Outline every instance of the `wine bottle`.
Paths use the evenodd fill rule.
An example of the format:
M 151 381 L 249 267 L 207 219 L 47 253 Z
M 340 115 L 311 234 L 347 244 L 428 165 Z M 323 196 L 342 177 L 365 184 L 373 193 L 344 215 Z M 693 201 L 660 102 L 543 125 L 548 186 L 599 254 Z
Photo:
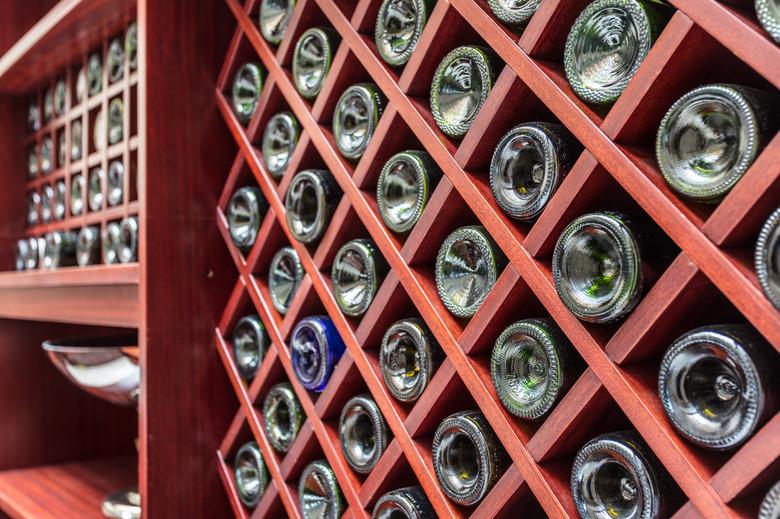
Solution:
M 71 125 L 71 146 L 70 153 L 72 162 L 79 161 L 82 157 L 83 137 L 82 128 L 82 124 L 80 120 L 75 120 Z
M 490 184 L 493 195 L 502 210 L 513 218 L 523 221 L 532 221 L 542 212 L 582 150 L 582 146 L 562 125 L 548 123 L 526 123 L 513 128 L 499 141 L 492 158 L 490 166 Z
M 373 509 L 372 519 L 435 519 L 436 515 L 430 502 L 420 486 L 412 486 L 398 489 L 387 493 L 380 497 Z
M 747 325 L 717 325 L 702 327 L 689 331 L 677 339 L 665 353 L 659 369 L 658 390 L 664 409 L 672 424 L 683 437 L 702 447 L 718 450 L 730 449 L 745 442 L 774 411 L 775 395 L 772 369 L 778 365 L 778 355 L 757 332 Z
M 66 150 L 66 136 L 64 131 L 60 131 L 58 136 L 57 155 L 57 167 L 62 169 L 65 165 L 67 148 Z
M 53 187 L 52 210 L 53 219 L 58 221 L 64 219 L 66 211 L 65 203 L 66 193 L 66 188 L 64 180 L 58 180 Z
M 253 379 L 270 345 L 269 339 L 264 326 L 257 315 L 248 315 L 241 318 L 234 327 L 233 334 L 233 355 L 237 370 L 246 381 Z
M 119 226 L 119 241 L 117 245 L 117 256 L 120 263 L 129 263 L 137 261 L 138 233 L 139 229 L 137 216 L 130 216 L 122 219 Z
M 40 108 L 37 102 L 33 101 L 28 105 L 27 118 L 28 129 L 34 132 L 40 130 L 41 126 L 41 113 Z
M 77 264 L 82 267 L 97 263 L 100 247 L 100 232 L 98 226 L 84 226 L 79 232 L 77 239 L 77 245 L 76 254 Z
M 325 316 L 310 316 L 300 321 L 293 330 L 290 342 L 292 365 L 297 378 L 304 387 L 312 391 L 319 392 L 324 390 L 335 366 L 344 352 L 345 345 L 331 319 Z
M 101 107 L 96 114 L 92 127 L 93 148 L 98 151 L 102 151 L 107 145 L 107 131 L 106 111 Z
M 513 28 L 522 28 L 527 25 L 531 18 L 539 7 L 541 0 L 488 0 L 488 5 L 498 19 Z
M 22 271 L 27 269 L 27 260 L 30 255 L 29 244 L 28 240 L 24 239 L 19 239 L 16 243 L 15 255 L 14 264 L 14 269 L 17 271 Z
M 101 235 L 101 243 L 103 263 L 108 265 L 118 263 L 118 250 L 120 242 L 120 234 L 121 234 L 119 222 L 108 222 Z
M 228 204 L 227 211 L 227 218 L 229 233 L 234 244 L 243 251 L 248 251 L 254 244 L 264 215 L 268 208 L 268 204 L 259 188 L 255 187 L 242 187 L 234 192 Z
M 71 214 L 75 216 L 81 215 L 84 211 L 85 204 L 84 203 L 84 192 L 86 189 L 86 181 L 84 176 L 80 173 L 73 176 L 71 180 L 70 199 L 69 199 Z
M 91 171 L 89 178 L 88 195 L 87 197 L 89 209 L 94 212 L 102 209 L 104 200 L 104 186 L 106 182 L 106 176 L 102 167 L 98 166 Z
M 259 28 L 261 34 L 265 40 L 274 45 L 280 44 L 284 36 L 293 13 L 296 4 L 295 0 L 261 0 L 259 11 Z
M 62 116 L 65 112 L 67 100 L 67 88 L 64 78 L 57 79 L 54 89 L 53 98 L 53 108 L 55 116 Z
M 255 62 L 247 62 L 241 66 L 235 74 L 232 86 L 232 103 L 234 112 L 241 123 L 245 124 L 249 122 L 257 107 L 263 85 L 264 74 L 260 64 Z
M 277 179 L 281 178 L 285 172 L 297 144 L 300 134 L 300 126 L 294 115 L 290 112 L 282 112 L 271 117 L 265 128 L 262 139 L 262 155 L 263 161 L 270 175 Z
M 522 418 L 534 420 L 546 415 L 566 392 L 573 382 L 576 362 L 572 347 L 552 319 L 526 319 L 512 324 L 504 330 L 495 343 L 491 358 L 491 375 L 494 386 L 501 402 L 510 413 Z
M 375 44 L 380 57 L 391 66 L 400 66 L 408 62 L 418 42 L 432 10 L 433 1 L 428 0 L 383 0 L 378 12 L 375 29 Z
M 764 224 L 759 234 L 755 249 L 755 269 L 759 283 L 766 296 L 776 308 L 780 309 L 780 207 L 770 215 Z
M 263 459 L 259 448 L 256 442 L 251 441 L 241 446 L 236 454 L 234 462 L 234 474 L 237 493 L 242 503 L 249 508 L 254 508 L 268 487 L 269 479 L 267 468 Z
M 774 135 L 778 123 L 769 114 L 780 98 L 764 92 L 736 85 L 710 84 L 695 89 L 685 94 L 670 107 L 660 124 L 656 140 L 656 154 L 658 163 L 664 178 L 671 188 L 684 197 L 704 203 L 716 203 L 730 191 L 751 165 L 761 150 Z
M 359 316 L 364 314 L 370 306 L 382 281 L 388 270 L 387 264 L 373 241 L 366 239 L 356 239 L 348 242 L 339 249 L 334 259 L 331 274 L 334 297 L 339 307 L 347 316 Z
M 760 23 L 775 42 L 780 44 L 780 7 L 775 0 L 755 0 L 755 8 L 756 14 Z
M 666 475 L 651 450 L 635 431 L 621 431 L 601 435 L 587 442 L 576 455 L 571 474 L 571 488 L 575 504 L 579 515 L 584 518 L 597 518 L 607 514 L 614 519 L 653 519 L 666 516 L 665 509 L 665 501 L 668 497 Z
M 124 176 L 125 170 L 124 165 L 121 159 L 117 159 L 110 163 L 107 176 L 107 193 L 106 198 L 109 206 L 116 206 L 122 203 L 124 194 Z
M 75 91 L 77 104 L 82 103 L 88 96 L 88 83 L 87 79 L 86 66 L 81 66 L 76 74 L 76 86 Z
M 279 453 L 286 453 L 297 436 L 306 418 L 303 410 L 289 382 L 284 382 L 273 385 L 264 400 L 263 409 L 264 425 L 267 438 L 272 447 Z
M 297 253 L 292 247 L 286 246 L 279 250 L 274 256 L 270 264 L 268 285 L 272 304 L 281 315 L 286 314 L 302 282 L 305 273 Z
M 109 83 L 114 83 L 123 78 L 125 65 L 125 47 L 123 41 L 119 38 L 114 38 L 109 45 L 106 61 L 106 65 Z
M 118 97 L 111 100 L 108 107 L 108 143 L 111 145 L 119 143 L 123 139 L 124 129 L 124 103 L 121 98 Z
M 506 262 L 505 257 L 483 226 L 467 226 L 457 229 L 446 238 L 440 249 L 436 260 L 435 271 L 436 286 L 440 297 L 446 308 L 457 317 L 466 318 L 474 315 L 485 299 L 495 283 Z
M 338 45 L 340 38 L 336 32 L 328 28 L 316 27 L 307 30 L 301 35 L 296 44 L 294 51 L 292 65 L 292 76 L 295 87 L 302 96 L 307 99 L 313 99 L 318 95 L 322 88 L 330 68 L 335 51 Z
M 351 398 L 344 406 L 340 415 L 339 426 L 339 436 L 341 448 L 348 464 L 357 472 L 363 474 L 369 474 L 377 464 L 390 441 L 391 434 L 378 406 L 369 393 Z
M 613 322 L 620 319 L 632 311 L 640 300 L 643 286 L 642 263 L 638 239 L 629 220 L 619 213 L 605 211 L 587 214 L 577 218 L 567 226 L 560 236 L 553 253 L 552 270 L 556 290 L 566 307 L 581 320 L 597 323 Z
M 76 264 L 76 259 L 75 255 L 76 249 L 76 234 L 72 231 L 51 231 L 45 235 L 45 250 L 42 264 L 42 268 L 47 269 L 56 269 L 62 267 L 72 266 Z
M 103 71 L 101 58 L 98 53 L 94 53 L 88 58 L 87 65 L 86 76 L 89 96 L 94 96 L 102 91 L 103 83 Z
M 53 186 L 48 184 L 42 187 L 41 196 L 40 214 L 42 223 L 50 223 L 54 218 L 54 207 L 56 194 Z
M 51 121 L 54 116 L 54 107 L 53 92 L 51 88 L 47 88 L 44 93 L 44 121 L 48 123 Z
M 125 54 L 130 70 L 136 70 L 138 66 L 137 55 L 137 51 L 138 47 L 137 42 L 137 22 L 133 21 L 129 26 L 126 32 L 124 46 Z
M 456 48 L 445 56 L 434 73 L 430 96 L 432 114 L 439 128 L 449 137 L 460 138 L 466 134 L 492 89 L 497 73 L 493 52 L 486 48 L 474 46 L 462 46 Z
M 337 519 L 341 517 L 345 510 L 342 494 L 335 474 L 326 460 L 315 460 L 305 467 L 300 477 L 298 488 L 299 499 L 301 510 L 301 514 L 304 519 Z
M 315 242 L 321 238 L 341 196 L 342 192 L 329 171 L 325 170 L 304 170 L 295 174 L 285 196 L 286 220 L 289 229 L 294 238 L 300 242 L 308 244 Z
M 564 67 L 567 79 L 576 95 L 587 102 L 597 104 L 610 104 L 617 100 L 645 58 L 664 25 L 664 15 L 648 0 L 596 0 L 588 5 L 577 18 L 567 38 L 564 53 Z
M 409 150 L 395 154 L 386 162 L 380 174 L 377 185 L 377 203 L 380 215 L 385 224 L 388 228 L 397 233 L 404 233 L 410 231 L 419 219 L 437 183 L 441 176 L 441 172 L 426 152 Z
M 392 397 L 404 402 L 412 402 L 417 400 L 426 388 L 444 357 L 443 353 L 422 319 L 402 319 L 390 326 L 384 336 L 380 347 L 379 360 L 381 373 L 385 384 Z
M 758 514 L 758 519 L 776 519 L 780 518 L 780 481 L 776 482 L 766 494 L 760 506 Z
M 28 226 L 34 226 L 38 224 L 40 217 L 40 213 L 42 202 L 41 196 L 39 195 L 37 191 L 33 191 L 28 194 L 27 209 L 27 214 L 26 218 Z
M 37 177 L 39 168 L 38 165 L 38 153 L 35 145 L 30 147 L 28 154 L 28 165 L 27 169 L 28 175 L 28 179 L 33 179 Z
M 47 175 L 51 173 L 53 168 L 53 143 L 51 137 L 47 136 L 42 139 L 40 148 L 39 167 L 40 172 L 44 175 Z
M 375 131 L 386 102 L 385 97 L 374 83 L 359 83 L 351 86 L 345 90 L 337 102 L 334 112 L 332 127 L 336 145 L 340 153 L 346 158 L 352 160 L 358 160 L 364 153 Z
M 456 413 L 446 418 L 438 427 L 434 435 L 432 456 L 435 473 L 438 481 L 445 494 L 456 503 L 466 506 L 474 505 L 485 497 L 502 473 L 507 459 L 506 453 L 482 413 L 476 410 Z

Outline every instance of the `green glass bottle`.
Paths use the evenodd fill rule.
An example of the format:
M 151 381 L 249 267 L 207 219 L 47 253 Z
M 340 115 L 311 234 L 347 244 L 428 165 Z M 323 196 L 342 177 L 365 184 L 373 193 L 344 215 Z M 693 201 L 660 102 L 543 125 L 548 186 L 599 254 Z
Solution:
M 384 108 L 386 101 L 382 93 L 374 83 L 361 83 L 348 87 L 338 100 L 334 111 L 332 127 L 337 148 L 344 157 L 351 160 L 358 160 L 364 153 L 375 131 Z
M 441 172 L 429 155 L 423 151 L 408 150 L 394 155 L 386 162 L 380 174 L 377 184 L 377 203 L 380 215 L 385 224 L 388 228 L 397 233 L 405 233 L 411 230 L 419 219 L 438 181 L 441 177 Z
M 408 62 L 418 42 L 431 11 L 432 2 L 428 0 L 384 0 L 380 6 L 377 17 L 375 29 L 375 43 L 380 57 L 391 66 L 400 66 Z
M 296 147 L 300 134 L 300 126 L 294 115 L 290 112 L 281 112 L 270 118 L 265 128 L 262 139 L 262 155 L 263 161 L 270 175 L 276 179 L 281 178 L 285 172 Z
M 347 315 L 355 317 L 363 315 L 369 308 L 384 277 L 388 270 L 387 264 L 373 241 L 366 239 L 356 239 L 348 242 L 337 251 L 333 262 L 331 276 L 333 290 L 335 299 L 340 309 Z
M 387 329 L 380 346 L 379 361 L 382 378 L 390 394 L 395 398 L 403 402 L 414 402 L 419 398 L 432 379 L 436 370 L 444 358 L 444 354 L 422 319 L 407 318 L 397 321 Z
M 513 28 L 521 28 L 527 25 L 531 18 L 539 7 L 541 0 L 488 0 L 488 5 L 498 19 Z
M 239 121 L 245 124 L 249 122 L 257 107 L 263 85 L 263 70 L 258 62 L 247 62 L 239 68 L 234 77 L 232 87 L 232 101 L 233 109 Z
M 241 446 L 236 454 L 234 462 L 234 475 L 237 492 L 242 503 L 249 508 L 254 508 L 268 487 L 269 481 L 268 471 L 259 448 L 256 442 L 252 441 Z
M 389 492 L 380 497 L 373 509 L 372 519 L 434 519 L 436 515 L 430 502 L 420 486 L 402 488 Z
M 336 32 L 328 28 L 316 27 L 307 30 L 302 34 L 295 46 L 292 65 L 292 75 L 294 84 L 299 93 L 306 99 L 314 99 L 320 92 L 327 76 L 340 39 Z
M 304 519 L 339 519 L 345 510 L 342 494 L 336 476 L 326 460 L 315 460 L 305 467 L 300 477 L 298 488 L 298 493 L 301 510 L 301 514 Z
M 351 398 L 343 407 L 339 421 L 339 436 L 341 448 L 347 462 L 356 472 L 363 474 L 369 474 L 377 464 L 388 445 L 391 439 L 391 434 L 378 406 L 369 393 Z
M 780 44 L 780 4 L 775 0 L 755 0 L 755 11 L 760 23 L 775 42 Z
M 261 0 L 259 11 L 259 25 L 260 33 L 266 41 L 274 45 L 278 45 L 283 39 L 296 4 L 295 0 Z
M 759 283 L 766 296 L 776 308 L 780 309 L 780 207 L 770 215 L 764 224 L 759 234 L 755 249 L 755 269 Z

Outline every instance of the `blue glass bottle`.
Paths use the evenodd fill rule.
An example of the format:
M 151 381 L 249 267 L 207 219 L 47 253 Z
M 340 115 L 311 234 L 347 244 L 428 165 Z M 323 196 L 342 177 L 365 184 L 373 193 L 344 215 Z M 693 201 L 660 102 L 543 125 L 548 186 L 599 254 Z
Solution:
M 307 389 L 317 392 L 324 391 L 334 367 L 341 357 L 345 349 L 344 343 L 331 319 L 326 316 L 311 316 L 300 321 L 293 330 L 290 345 L 292 352 L 292 364 L 298 381 Z

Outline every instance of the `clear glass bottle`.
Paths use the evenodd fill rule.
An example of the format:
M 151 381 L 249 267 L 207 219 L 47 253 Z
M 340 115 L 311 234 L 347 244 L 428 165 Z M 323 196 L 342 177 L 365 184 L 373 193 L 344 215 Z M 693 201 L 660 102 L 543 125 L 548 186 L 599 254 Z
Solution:
M 72 215 L 76 216 L 81 215 L 84 211 L 85 206 L 84 195 L 86 188 L 86 181 L 84 175 L 78 173 L 71 178 L 71 187 L 69 203 L 71 212 Z
M 776 482 L 766 494 L 760 506 L 758 514 L 758 519 L 776 519 L 780 518 L 780 481 Z
M 334 259 L 331 274 L 332 286 L 336 302 L 341 310 L 347 315 L 355 317 L 363 315 L 369 308 L 384 277 L 388 271 L 387 264 L 373 241 L 366 239 L 356 239 L 348 242 L 339 249 Z
M 26 218 L 28 226 L 33 226 L 37 225 L 40 219 L 40 214 L 41 206 L 42 202 L 41 197 L 37 191 L 33 191 L 28 194 L 27 210 L 27 214 Z
M 89 96 L 94 96 L 102 91 L 103 81 L 103 74 L 101 57 L 97 52 L 89 56 L 87 64 L 86 76 Z
M 124 186 L 124 176 L 125 170 L 124 165 L 121 159 L 117 159 L 110 163 L 107 176 L 107 192 L 106 197 L 108 205 L 113 207 L 119 205 L 123 202 Z
M 776 308 L 780 310 L 780 207 L 770 215 L 764 224 L 759 234 L 755 249 L 755 269 L 759 283 L 766 296 Z
M 755 0 L 755 8 L 756 14 L 760 23 L 775 42 L 780 44 L 780 4 L 775 0 Z
M 553 253 L 552 272 L 556 289 L 562 301 L 572 313 L 582 320 L 597 323 L 611 322 L 621 319 L 633 310 L 641 298 L 643 286 L 642 262 L 638 238 L 629 220 L 623 215 L 613 212 L 595 212 L 578 217 L 566 227 L 560 236 Z
M 296 4 L 295 0 L 261 0 L 259 11 L 259 25 L 260 33 L 266 41 L 274 45 L 280 44 L 283 39 Z
M 119 263 L 118 250 L 120 243 L 120 238 L 121 234 L 119 222 L 114 221 L 112 222 L 108 222 L 101 235 L 101 243 L 103 263 L 108 265 Z
M 380 497 L 373 509 L 372 519 L 434 519 L 437 517 L 432 507 L 430 502 L 420 486 L 412 486 L 398 489 L 387 493 Z
M 491 91 L 497 72 L 492 51 L 486 48 L 474 46 L 462 46 L 456 48 L 444 57 L 434 74 L 430 94 L 430 103 L 433 116 L 439 128 L 448 136 L 456 138 L 464 137 Z
M 434 162 L 426 152 L 410 150 L 395 154 L 386 162 L 380 174 L 377 185 L 377 203 L 381 217 L 387 227 L 398 233 L 404 233 L 410 231 L 419 219 L 441 175 L 440 171 Z
M 50 223 L 54 217 L 55 191 L 52 185 L 48 184 L 42 187 L 41 194 L 40 215 L 42 223 Z
M 273 385 L 264 399 L 263 409 L 264 425 L 267 438 L 272 447 L 279 453 L 286 453 L 297 436 L 306 418 L 303 410 L 289 382 L 284 382 Z
M 62 77 L 56 81 L 53 97 L 53 107 L 55 116 L 62 116 L 65 111 L 67 100 L 67 89 L 65 81 Z
M 120 263 L 129 263 L 137 261 L 138 235 L 139 229 L 137 216 L 130 216 L 122 219 L 119 226 L 119 241 L 117 245 L 117 256 Z
M 437 256 L 435 268 L 435 276 L 438 293 L 445 307 L 456 317 L 467 318 L 475 314 L 489 293 L 506 263 L 505 257 L 485 228 L 480 226 L 466 226 L 455 230 L 444 241 Z
M 304 170 L 295 174 L 285 196 L 286 220 L 289 229 L 294 238 L 300 242 L 308 244 L 315 242 L 321 238 L 340 199 L 342 193 L 340 188 L 329 171 L 325 170 Z
M 43 175 L 47 175 L 51 173 L 53 168 L 53 143 L 51 137 L 47 136 L 42 139 L 40 150 L 39 165 L 39 170 Z
M 571 488 L 575 504 L 579 515 L 584 518 L 600 518 L 606 515 L 615 519 L 654 519 L 666 516 L 664 499 L 668 497 L 666 489 L 666 475 L 650 449 L 635 431 L 621 431 L 601 435 L 587 442 L 576 455 L 571 474 Z
M 384 336 L 380 345 L 379 360 L 381 373 L 385 384 L 388 390 L 393 397 L 403 402 L 414 402 L 421 396 L 444 357 L 443 353 L 422 319 L 407 318 L 398 321 L 389 327 Z
M 118 97 L 111 100 L 108 107 L 107 136 L 109 145 L 118 144 L 123 139 L 124 131 L 124 103 L 122 99 Z
M 376 128 L 384 108 L 386 100 L 383 94 L 374 83 L 359 83 L 351 86 L 345 90 L 337 102 L 334 111 L 332 127 L 336 145 L 340 153 L 346 158 L 352 160 L 358 160 L 364 153 Z
M 131 71 L 136 70 L 138 65 L 137 54 L 138 46 L 137 41 L 137 22 L 133 21 L 128 28 L 125 37 L 124 47 L 125 55 Z
M 234 476 L 238 495 L 242 503 L 249 508 L 254 508 L 258 503 L 268 487 L 269 481 L 269 477 L 267 469 L 259 448 L 256 442 L 250 441 L 240 447 L 236 454 L 234 462 Z
M 100 247 L 100 231 L 98 226 L 87 226 L 82 228 L 79 232 L 77 239 L 76 257 L 78 265 L 82 267 L 95 264 L 98 262 Z
M 243 251 L 248 251 L 254 244 L 263 218 L 268 208 L 268 204 L 259 188 L 255 187 L 242 187 L 235 191 L 230 200 L 227 207 L 227 218 L 229 233 L 234 244 Z
M 671 188 L 683 196 L 703 203 L 716 203 L 728 193 L 747 170 L 774 133 L 778 122 L 767 115 L 780 98 L 757 90 L 736 85 L 710 84 L 695 89 L 685 94 L 670 107 L 660 124 L 656 140 L 656 157 L 663 176 Z
M 428 0 L 383 0 L 378 12 L 375 29 L 375 43 L 380 57 L 391 66 L 400 66 L 408 62 L 418 42 L 432 9 L 432 2 Z
M 616 101 L 647 55 L 664 24 L 662 16 L 649 0 L 596 0 L 588 5 L 577 18 L 567 38 L 564 53 L 564 67 L 567 79 L 576 95 L 587 102 L 597 104 L 608 104 Z
M 98 166 L 90 172 L 87 198 L 89 209 L 94 212 L 102 209 L 104 200 L 104 186 L 106 182 L 106 176 L 102 167 Z
M 286 246 L 279 250 L 273 257 L 269 267 L 269 274 L 268 285 L 272 303 L 275 309 L 282 315 L 286 314 L 302 282 L 305 273 L 297 253 L 292 247 Z
M 262 361 L 270 346 L 270 342 L 264 326 L 257 315 L 248 315 L 241 318 L 234 327 L 233 334 L 233 355 L 237 370 L 244 379 L 249 381 L 253 379 Z
M 342 494 L 335 474 L 326 460 L 315 460 L 305 467 L 300 477 L 298 488 L 298 492 L 301 514 L 304 519 L 337 519 L 341 517 L 345 510 Z
M 245 124 L 249 122 L 257 107 L 263 85 L 264 74 L 260 64 L 255 62 L 247 62 L 239 68 L 234 77 L 232 87 L 232 103 L 234 112 L 241 123 Z
M 124 43 L 120 38 L 116 38 L 109 44 L 106 62 L 109 83 L 113 83 L 122 79 L 124 75 L 125 61 L 125 52 Z
M 658 380 L 658 391 L 666 413 L 675 429 L 685 438 L 702 447 L 718 450 L 731 449 L 745 442 L 775 410 L 776 402 L 772 369 L 779 365 L 777 352 L 757 333 L 749 325 L 716 325 L 693 329 L 680 337 L 667 349 L 660 366 Z
M 76 249 L 76 233 L 71 231 L 51 231 L 45 235 L 45 248 L 42 265 L 43 269 L 54 269 L 76 265 L 76 259 L 75 255 Z
M 377 464 L 391 440 L 391 434 L 378 406 L 369 393 L 353 397 L 345 404 L 341 412 L 339 422 L 339 436 L 341 448 L 347 462 L 356 472 L 363 474 L 369 474 Z
M 571 345 L 552 319 L 526 319 L 512 324 L 504 330 L 495 343 L 491 358 L 491 375 L 494 386 L 501 402 L 508 411 L 518 417 L 533 420 L 540 418 L 548 413 L 571 386 L 576 376 L 574 369 L 577 363 Z
M 582 150 L 582 146 L 561 124 L 541 123 L 526 123 L 515 127 L 502 137 L 495 150 L 490 165 L 490 184 L 493 195 L 502 210 L 513 218 L 523 221 L 532 221 L 540 214 L 555 192 Z
M 283 176 L 296 147 L 300 134 L 300 126 L 294 115 L 290 112 L 281 112 L 270 118 L 265 128 L 262 139 L 262 158 L 267 170 L 272 177 L 278 179 Z
M 452 500 L 460 505 L 471 506 L 483 499 L 504 471 L 507 455 L 484 416 L 477 410 L 456 413 L 446 418 L 438 427 L 434 435 L 432 456 L 435 473 L 442 490 Z
M 498 19 L 513 28 L 522 28 L 527 25 L 531 18 L 539 7 L 541 0 L 488 0 L 488 5 Z
M 295 46 L 292 64 L 292 76 L 295 87 L 302 96 L 307 99 L 313 99 L 318 95 L 322 88 L 328 73 L 340 39 L 339 35 L 329 28 L 315 27 L 307 30 L 301 35 Z
M 310 316 L 300 321 L 294 329 L 291 335 L 290 343 L 292 366 L 298 380 L 306 389 L 317 392 L 323 391 L 335 367 L 345 350 L 345 345 L 338 331 L 330 318 L 325 316 Z

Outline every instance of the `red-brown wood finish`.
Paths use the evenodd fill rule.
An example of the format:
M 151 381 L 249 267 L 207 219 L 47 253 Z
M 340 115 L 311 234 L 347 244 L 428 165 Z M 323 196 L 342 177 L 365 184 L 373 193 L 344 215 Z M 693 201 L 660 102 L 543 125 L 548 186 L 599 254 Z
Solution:
M 703 82 L 724 81 L 729 70 L 744 81 L 765 88 L 776 86 L 780 52 L 750 17 L 714 0 L 672 3 L 677 9 L 634 79 L 613 107 L 593 109 L 577 98 L 566 82 L 560 59 L 566 33 L 584 3 L 544 0 L 522 37 L 501 26 L 483 0 L 441 0 L 437 2 L 412 59 L 401 69 L 392 69 L 380 60 L 373 43 L 373 22 L 380 0 L 362 0 L 348 6 L 334 0 L 300 0 L 279 49 L 265 43 L 256 25 L 258 0 L 224 0 L 237 23 L 214 94 L 228 129 L 239 147 L 216 207 L 217 226 L 240 273 L 213 338 L 242 408 L 218 450 L 218 467 L 237 517 L 258 515 L 241 506 L 231 482 L 231 455 L 250 437 L 258 442 L 274 483 L 274 494 L 290 516 L 298 517 L 297 476 L 307 462 L 320 456 L 330 462 L 345 496 L 347 515 L 366 517 L 381 493 L 411 482 L 422 486 L 440 517 L 511 515 L 519 509 L 554 517 L 577 517 L 568 482 L 575 452 L 593 435 L 621 428 L 637 428 L 673 479 L 670 515 L 709 517 L 747 517 L 755 513 L 754 497 L 778 477 L 776 433 L 777 415 L 737 452 L 713 455 L 684 442 L 665 418 L 655 387 L 659 358 L 673 338 L 696 325 L 748 320 L 780 351 L 780 316 L 761 293 L 748 259 L 759 224 L 777 202 L 777 137 L 768 145 L 744 179 L 717 207 L 700 207 L 678 198 L 664 183 L 650 151 L 659 120 L 679 95 Z M 615 204 L 648 225 L 658 250 L 649 253 L 658 273 L 636 311 L 618 326 L 585 325 L 566 310 L 554 290 L 550 262 L 551 250 L 564 226 L 579 214 L 605 208 Z M 554 318 L 584 362 L 574 385 L 541 424 L 513 418 L 499 403 L 490 379 L 489 352 L 501 329 L 516 319 L 547 316 Z M 537 223 L 518 224 L 499 211 L 485 177 L 493 147 L 505 130 L 529 119 L 563 123 L 586 148 Z M 464 509 L 446 498 L 437 484 L 431 460 L 431 438 L 436 425 L 450 412 L 477 407 L 484 413 L 510 455 L 510 468 L 478 507 Z M 433 282 L 433 259 L 443 238 L 454 228 L 471 222 L 484 225 L 511 261 L 477 314 L 469 321 L 456 320 L 442 307 Z M 505 64 L 473 127 L 461 142 L 447 138 L 434 124 L 427 98 L 433 71 L 444 53 L 465 43 L 489 44 Z M 381 380 L 376 349 L 386 327 L 400 317 L 423 317 L 448 357 L 420 399 L 410 406 L 391 398 Z M 392 152 L 425 148 L 444 173 L 419 222 L 407 237 L 390 234 L 379 217 L 374 192 L 378 171 Z M 344 316 L 335 304 L 328 271 L 336 248 L 352 237 L 372 237 L 392 269 L 364 318 Z M 293 174 L 306 167 L 328 167 L 345 193 L 320 243 L 310 247 L 295 242 L 287 229 L 283 196 Z M 307 393 L 294 378 L 287 343 L 292 326 L 302 317 L 324 311 L 333 319 L 348 348 L 323 394 Z M 338 444 L 337 415 L 346 398 L 367 390 L 377 402 L 395 438 L 373 473 L 365 477 L 350 471 Z M 389 101 L 364 157 L 354 164 L 337 152 L 329 124 L 335 101 L 347 85 L 364 80 L 376 82 Z M 331 26 L 342 38 L 322 93 L 312 102 L 302 99 L 292 84 L 289 67 L 295 39 L 310 26 Z M 262 425 L 262 401 L 272 382 L 289 379 L 306 413 L 308 427 L 285 456 L 270 449 Z M 225 214 L 228 197 L 238 186 L 258 184 L 270 205 L 255 246 L 245 255 L 229 239 Z M 266 173 L 259 146 L 265 121 L 281 109 L 293 111 L 304 131 L 284 177 L 277 183 Z M 249 312 L 260 315 L 273 345 L 251 386 L 240 379 L 232 359 L 230 337 L 236 320 Z M 280 316 L 268 301 L 267 270 L 272 253 L 287 242 L 296 249 L 307 274 L 287 316 Z M 261 61 L 268 72 L 258 109 L 246 128 L 232 115 L 228 88 L 236 68 L 249 59 Z

